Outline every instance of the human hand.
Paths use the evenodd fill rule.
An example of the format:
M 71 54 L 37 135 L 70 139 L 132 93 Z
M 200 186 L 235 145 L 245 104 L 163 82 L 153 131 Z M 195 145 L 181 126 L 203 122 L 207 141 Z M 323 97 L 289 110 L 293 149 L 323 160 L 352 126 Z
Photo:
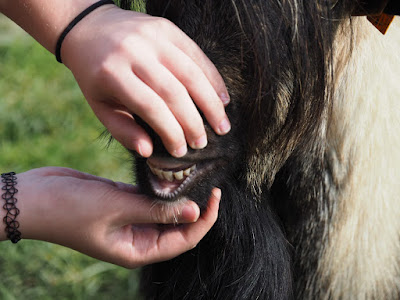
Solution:
M 215 189 L 210 199 L 207 210 L 200 216 L 199 208 L 193 201 L 186 201 L 171 205 L 162 205 L 154 202 L 144 196 L 137 193 L 136 188 L 130 185 L 116 182 L 67 168 L 46 167 L 17 174 L 17 206 L 21 212 L 17 219 L 20 224 L 20 229 L 23 239 L 33 239 L 46 241 L 59 244 L 76 250 L 98 259 L 129 268 L 134 268 L 156 262 L 170 259 L 194 247 L 204 236 L 216 221 L 220 197 L 220 190 Z M 175 224 L 165 226 L 156 224 Z
M 226 134 L 231 128 L 223 105 L 229 102 L 228 92 L 220 74 L 212 63 L 195 43 L 170 21 L 140 13 L 124 10 L 112 5 L 106 5 L 95 10 L 76 25 L 65 38 L 61 51 L 61 56 L 66 66 L 71 70 L 88 102 L 99 119 L 116 139 L 129 149 L 133 149 L 143 156 L 148 157 L 152 152 L 152 141 L 140 126 L 135 123 L 132 113 L 141 117 L 159 135 L 170 154 L 176 157 L 182 157 L 187 151 L 186 141 L 192 149 L 205 148 L 207 140 L 203 121 L 196 107 L 201 110 L 211 126 L 219 135 Z

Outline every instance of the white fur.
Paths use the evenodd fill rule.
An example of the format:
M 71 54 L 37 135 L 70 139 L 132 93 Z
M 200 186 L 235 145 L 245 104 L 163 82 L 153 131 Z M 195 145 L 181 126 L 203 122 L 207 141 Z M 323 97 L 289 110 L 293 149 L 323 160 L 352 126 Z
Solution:
M 334 104 L 327 131 L 328 137 L 328 155 L 332 160 L 334 180 L 339 187 L 338 201 L 334 210 L 333 221 L 326 229 L 324 251 L 315 280 L 329 284 L 325 299 L 398 299 L 399 295 L 391 291 L 400 289 L 399 271 L 400 260 L 400 98 L 400 20 L 395 20 L 386 35 L 382 35 L 364 18 L 353 18 L 351 25 L 347 24 L 338 34 L 335 61 L 338 88 L 334 98 Z M 350 50 L 349 36 L 351 31 L 350 27 L 354 28 L 352 56 L 346 59 Z

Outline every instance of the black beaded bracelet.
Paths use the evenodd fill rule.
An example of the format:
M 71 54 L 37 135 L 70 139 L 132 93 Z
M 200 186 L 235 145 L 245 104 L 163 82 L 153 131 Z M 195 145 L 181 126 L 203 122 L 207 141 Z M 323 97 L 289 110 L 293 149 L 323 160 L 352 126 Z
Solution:
M 14 187 L 17 183 L 17 178 L 15 172 L 5 173 L 1 174 L 2 182 L 4 185 L 1 190 L 6 191 L 2 194 L 2 198 L 6 201 L 3 207 L 7 212 L 3 220 L 6 226 L 5 230 L 7 234 L 7 238 L 11 240 L 13 243 L 17 243 L 21 238 L 21 233 L 18 229 L 19 227 L 19 223 L 16 219 L 20 212 L 16 206 L 17 200 L 14 195 L 19 191 Z
M 66 36 L 77 23 L 79 22 L 86 16 L 94 10 L 99 7 L 103 5 L 110 4 L 114 4 L 114 2 L 110 0 L 102 0 L 93 4 L 83 11 L 75 18 L 74 18 L 64 30 L 60 36 L 58 40 L 56 45 L 55 54 L 56 58 L 59 63 L 62 63 L 61 54 L 61 49 L 62 43 Z

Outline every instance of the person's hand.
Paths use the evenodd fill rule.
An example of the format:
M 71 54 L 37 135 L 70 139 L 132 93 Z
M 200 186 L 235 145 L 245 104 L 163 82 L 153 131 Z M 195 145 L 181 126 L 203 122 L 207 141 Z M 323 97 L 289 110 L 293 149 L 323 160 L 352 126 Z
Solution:
M 143 129 L 136 124 L 131 114 L 136 114 L 152 127 L 162 140 L 165 147 L 175 157 L 182 157 L 187 151 L 186 140 L 191 149 L 205 148 L 207 140 L 203 121 L 196 107 L 201 110 L 211 126 L 219 135 L 226 134 L 230 129 L 230 124 L 223 106 L 229 102 L 229 96 L 222 78 L 213 64 L 195 43 L 178 28 L 168 20 L 130 11 L 126 11 L 112 5 L 106 5 L 95 10 L 75 26 L 66 36 L 61 49 L 61 56 L 66 66 L 71 70 L 88 102 L 97 116 L 115 138 L 127 148 L 135 150 L 143 156 L 148 157 L 152 152 L 152 142 Z
M 116 182 L 67 168 L 46 167 L 17 174 L 17 206 L 20 210 L 20 214 L 17 218 L 20 224 L 20 229 L 23 239 L 35 239 L 60 244 L 99 259 L 129 268 L 133 268 L 156 262 L 170 259 L 194 247 L 209 230 L 217 219 L 218 209 L 221 192 L 217 189 L 213 190 L 207 209 L 201 216 L 198 206 L 193 201 L 185 201 L 172 205 L 161 205 L 137 193 L 136 188 L 130 185 Z

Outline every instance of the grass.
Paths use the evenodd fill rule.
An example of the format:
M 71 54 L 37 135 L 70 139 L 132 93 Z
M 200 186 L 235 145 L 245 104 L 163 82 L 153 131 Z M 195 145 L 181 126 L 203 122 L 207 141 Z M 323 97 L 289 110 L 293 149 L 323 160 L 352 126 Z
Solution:
M 145 5 L 144 0 L 114 0 L 114 2 L 118 5 L 125 2 L 125 3 L 129 3 L 130 5 L 131 10 L 142 12 L 145 12 Z
M 84 99 L 70 72 L 62 65 L 57 63 L 54 57 L 0 14 L 0 171 L 11 171 L 22 172 L 29 169 L 44 166 L 66 166 L 115 180 L 131 182 L 131 175 L 129 158 L 123 149 L 115 145 L 109 149 L 105 149 L 106 142 L 98 139 L 103 127 L 97 120 Z M 137 273 L 111 264 L 101 262 L 64 247 L 37 241 L 23 240 L 16 245 L 6 242 L 0 243 L 0 298 L 5 300 L 20 299 L 42 300 L 51 299 L 137 299 Z

